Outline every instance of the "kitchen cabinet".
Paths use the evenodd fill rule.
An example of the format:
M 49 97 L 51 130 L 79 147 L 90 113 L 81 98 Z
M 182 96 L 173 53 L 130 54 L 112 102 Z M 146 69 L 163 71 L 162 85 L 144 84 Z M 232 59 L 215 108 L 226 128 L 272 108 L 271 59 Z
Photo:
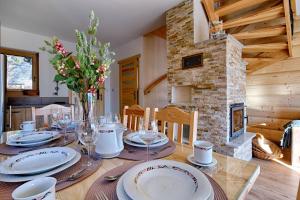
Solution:
M 18 130 L 20 129 L 20 125 L 23 121 L 27 121 L 32 120 L 31 109 L 32 108 L 13 108 L 12 106 L 11 113 L 9 107 L 7 110 L 6 108 L 5 123 L 5 131 L 9 131 Z

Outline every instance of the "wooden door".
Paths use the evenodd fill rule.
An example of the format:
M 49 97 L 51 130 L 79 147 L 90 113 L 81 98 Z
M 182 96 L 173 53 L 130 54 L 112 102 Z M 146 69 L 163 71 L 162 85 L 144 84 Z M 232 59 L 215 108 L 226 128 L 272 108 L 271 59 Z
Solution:
M 139 78 L 139 61 L 140 55 L 138 55 L 122 60 L 118 62 L 119 66 L 119 78 L 120 88 L 119 92 L 120 96 L 120 113 L 122 113 L 122 111 L 125 105 L 130 106 L 136 104 L 138 104 L 139 100 L 138 96 Z
M 97 93 L 97 99 L 95 103 L 96 105 L 96 116 L 99 116 L 104 115 L 104 90 L 105 90 L 104 88 L 100 88 Z

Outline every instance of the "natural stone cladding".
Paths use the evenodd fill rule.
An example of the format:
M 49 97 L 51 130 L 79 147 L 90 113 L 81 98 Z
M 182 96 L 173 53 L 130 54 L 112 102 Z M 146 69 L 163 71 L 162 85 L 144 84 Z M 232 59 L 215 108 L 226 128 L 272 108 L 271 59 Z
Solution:
M 168 82 L 168 96 L 169 102 L 171 105 L 172 93 L 172 87 L 181 86 L 191 86 L 191 101 L 187 103 L 173 103 L 174 104 L 188 111 L 195 110 L 199 111 L 198 126 L 198 138 L 210 141 L 215 144 L 215 151 L 229 155 L 234 156 L 236 150 L 225 145 L 229 140 L 230 118 L 230 104 L 246 102 L 246 66 L 242 59 L 242 47 L 244 46 L 231 35 L 225 35 L 221 38 L 217 39 L 211 39 L 200 43 L 194 44 L 194 37 L 193 4 L 193 0 L 186 0 L 168 11 L 166 15 L 167 35 Z M 182 57 L 199 53 L 203 53 L 203 67 L 182 70 Z

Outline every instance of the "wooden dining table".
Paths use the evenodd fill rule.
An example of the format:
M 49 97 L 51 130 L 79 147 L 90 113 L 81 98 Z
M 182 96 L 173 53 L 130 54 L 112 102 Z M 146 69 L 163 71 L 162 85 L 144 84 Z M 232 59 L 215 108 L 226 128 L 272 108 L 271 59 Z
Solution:
M 201 170 L 212 177 L 221 187 L 225 192 L 229 200 L 244 199 L 248 193 L 251 189 L 260 172 L 260 168 L 259 165 L 255 164 L 250 161 L 246 161 L 227 156 L 217 153 L 213 153 L 213 157 L 217 160 L 217 165 L 211 168 L 201 168 Z M 104 159 L 100 168 L 93 174 L 87 178 L 82 181 L 62 190 L 58 191 L 56 194 L 56 199 L 61 200 L 83 200 L 88 191 L 90 187 L 97 179 L 110 170 L 122 165 L 130 163 L 136 161 L 132 161 L 118 158 L 114 158 L 112 159 Z M 187 160 L 187 156 L 193 153 L 193 147 L 183 144 L 177 144 L 176 149 L 174 153 L 162 159 L 179 161 L 180 162 L 189 163 Z M 0 161 L 5 159 L 8 157 L 0 154 Z M 75 146 L 74 143 L 69 146 Z

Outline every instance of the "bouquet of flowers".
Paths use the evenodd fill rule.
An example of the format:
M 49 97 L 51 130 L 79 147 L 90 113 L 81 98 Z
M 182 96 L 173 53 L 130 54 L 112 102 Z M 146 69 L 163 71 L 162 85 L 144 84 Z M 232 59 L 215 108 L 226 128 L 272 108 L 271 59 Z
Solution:
M 98 89 L 104 88 L 104 83 L 110 72 L 109 67 L 114 61 L 113 57 L 115 52 L 110 51 L 110 43 L 102 43 L 96 39 L 97 30 L 99 23 L 99 19 L 95 16 L 93 11 L 90 12 L 90 20 L 88 29 L 86 33 L 76 30 L 76 55 L 68 51 L 60 41 L 59 39 L 55 37 L 50 41 L 45 41 L 46 46 L 41 48 L 41 50 L 46 51 L 51 55 L 50 62 L 56 71 L 57 73 L 55 76 L 54 80 L 62 84 L 66 84 L 68 88 L 78 94 L 83 108 L 83 113 L 85 120 L 88 116 L 89 112 L 87 103 L 88 99 L 88 94 L 93 94 L 94 96 Z

